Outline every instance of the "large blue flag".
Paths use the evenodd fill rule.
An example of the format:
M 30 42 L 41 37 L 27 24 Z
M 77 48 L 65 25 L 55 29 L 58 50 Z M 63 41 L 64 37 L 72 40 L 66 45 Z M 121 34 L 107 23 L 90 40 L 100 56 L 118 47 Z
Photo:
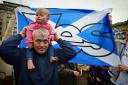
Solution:
M 51 24 L 54 29 L 62 39 L 66 40 L 72 44 L 77 53 L 76 57 L 69 61 L 70 62 L 81 64 L 97 65 L 106 66 L 117 66 L 119 63 L 120 62 L 116 46 L 114 38 L 112 31 L 112 28 L 109 21 L 109 15 L 108 15 L 110 11 L 108 10 L 99 11 L 93 10 L 75 9 L 64 9 L 52 8 L 47 9 L 50 11 L 50 19 L 48 23 Z M 17 32 L 20 32 L 24 27 L 28 25 L 35 20 L 35 14 L 36 8 L 31 8 L 21 7 L 16 8 L 17 22 L 18 27 Z M 20 45 L 20 47 L 26 47 L 26 46 L 23 39 Z M 59 48 L 58 44 L 54 43 L 53 43 L 55 48 Z

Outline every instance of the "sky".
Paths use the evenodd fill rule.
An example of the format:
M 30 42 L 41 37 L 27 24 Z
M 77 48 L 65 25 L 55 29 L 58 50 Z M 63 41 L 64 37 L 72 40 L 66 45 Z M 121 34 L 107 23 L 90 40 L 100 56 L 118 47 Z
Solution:
M 2 3 L 2 1 L 7 1 L 11 2 L 25 5 L 35 8 L 43 7 L 48 8 L 65 8 L 80 9 L 85 9 L 98 10 L 100 11 L 108 8 L 112 8 L 112 12 L 110 13 L 112 16 L 112 22 L 113 24 L 118 22 L 122 22 L 128 20 L 128 10 L 127 8 L 128 4 L 128 0 L 0 0 L 0 3 Z

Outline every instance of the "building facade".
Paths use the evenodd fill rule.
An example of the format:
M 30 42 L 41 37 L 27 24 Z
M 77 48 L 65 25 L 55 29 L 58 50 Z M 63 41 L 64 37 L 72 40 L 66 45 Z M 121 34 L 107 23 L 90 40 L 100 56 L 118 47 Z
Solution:
M 115 29 L 119 30 L 122 34 L 122 36 L 118 37 L 115 35 L 115 38 L 118 39 L 125 40 L 126 38 L 126 31 L 128 31 L 128 20 L 127 20 L 123 22 L 119 22 L 112 25 L 114 31 L 114 29 Z
M 6 39 L 10 36 L 16 33 L 17 26 L 16 25 L 16 18 L 14 9 L 19 6 L 24 6 L 22 5 L 9 2 L 3 1 L 3 4 L 0 4 L 0 42 L 1 42 Z M 14 81 L 13 68 L 12 66 L 7 64 L 0 58 L 0 85 L 14 85 Z

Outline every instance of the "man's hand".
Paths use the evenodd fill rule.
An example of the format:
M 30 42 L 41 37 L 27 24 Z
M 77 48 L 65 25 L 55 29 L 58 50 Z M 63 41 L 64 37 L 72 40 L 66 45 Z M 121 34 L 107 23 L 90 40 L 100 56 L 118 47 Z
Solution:
M 55 31 L 54 33 L 54 39 L 56 42 L 59 38 L 57 33 Z
M 128 65 L 120 64 L 119 63 L 118 67 L 120 71 L 128 71 Z

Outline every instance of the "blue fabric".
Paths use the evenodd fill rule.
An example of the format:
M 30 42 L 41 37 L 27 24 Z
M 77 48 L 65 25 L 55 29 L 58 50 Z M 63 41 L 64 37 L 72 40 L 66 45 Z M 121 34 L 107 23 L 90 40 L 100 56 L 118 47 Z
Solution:
M 31 49 L 27 49 L 27 60 L 30 60 L 28 59 L 32 60 L 33 58 L 33 50 Z
M 110 59 L 114 59 L 112 58 L 119 60 L 119 56 L 118 54 L 116 45 L 114 37 L 110 23 L 109 16 L 109 10 L 98 11 L 98 10 L 79 9 L 70 9 L 52 8 L 48 8 L 48 9 L 50 13 L 50 20 L 49 24 L 51 24 L 54 29 L 62 39 L 64 39 L 67 41 L 71 42 L 77 52 L 77 56 L 69 62 L 72 62 L 70 63 L 85 64 L 93 65 L 108 66 L 115 66 L 115 63 L 117 62 L 112 62 L 107 58 L 111 56 L 113 57 Z M 29 25 L 30 23 L 34 21 L 33 17 L 35 16 L 36 10 L 38 8 L 24 8 L 20 7 L 16 12 L 17 16 L 17 24 L 18 28 L 17 31 L 20 32 L 24 27 Z M 27 47 L 24 39 L 19 46 L 21 48 Z M 56 44 L 55 43 L 54 48 L 61 48 Z M 104 57 L 103 60 L 102 60 L 98 57 Z M 100 54 L 97 54 L 98 53 Z M 118 58 L 115 58 L 116 57 Z
M 48 56 L 49 58 L 54 57 L 54 47 L 51 45 L 49 45 L 48 52 Z
M 0 47 L 0 55 L 1 57 L 5 62 L 14 66 L 14 70 L 16 75 L 17 85 L 58 85 L 58 70 L 57 68 L 58 62 L 50 63 L 48 59 L 48 52 L 42 55 L 38 55 L 35 51 L 33 51 L 34 55 L 33 56 L 33 61 L 36 67 L 36 68 L 32 70 L 28 70 L 26 64 L 26 48 L 18 48 L 18 44 L 20 43 L 21 39 L 20 35 L 16 35 L 8 39 L 7 41 L 3 42 L 1 46 Z M 76 54 L 76 53 L 72 48 L 70 44 L 60 39 L 57 42 L 61 45 L 59 46 L 63 49 L 56 49 L 55 51 L 55 55 L 59 57 L 60 61 L 66 61 L 73 58 Z

